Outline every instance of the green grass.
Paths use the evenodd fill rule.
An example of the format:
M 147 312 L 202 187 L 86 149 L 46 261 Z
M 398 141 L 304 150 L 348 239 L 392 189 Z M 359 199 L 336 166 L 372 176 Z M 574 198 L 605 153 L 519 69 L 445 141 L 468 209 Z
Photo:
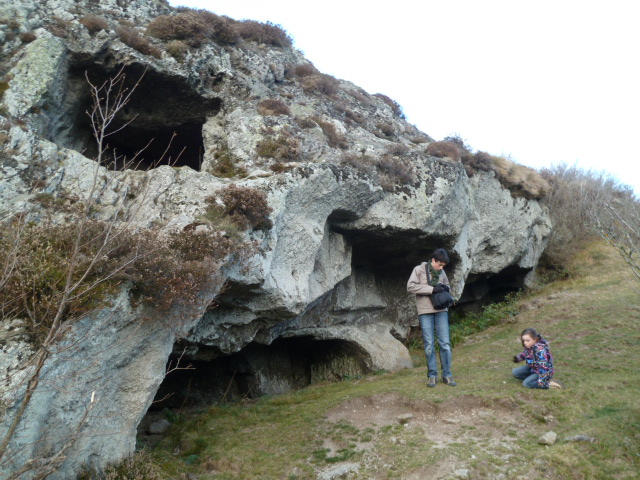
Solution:
M 640 385 L 637 362 L 640 357 L 640 304 L 639 285 L 622 274 L 624 267 L 614 252 L 597 245 L 576 261 L 575 276 L 493 308 L 487 325 L 478 330 L 479 319 L 470 327 L 476 331 L 454 348 L 454 373 L 459 386 L 454 388 L 440 384 L 434 389 L 427 389 L 425 363 L 414 369 L 355 378 L 339 383 L 314 385 L 290 394 L 210 408 L 202 414 L 176 418 L 169 435 L 150 453 L 169 479 L 192 473 L 199 479 L 315 479 L 318 471 L 346 462 L 360 464 L 353 478 L 453 478 L 455 470 L 468 469 L 470 478 L 494 478 L 500 473 L 506 478 L 632 479 L 640 469 Z M 522 349 L 518 336 L 525 327 L 535 327 L 550 343 L 556 366 L 556 377 L 566 385 L 564 390 L 526 390 L 510 375 L 511 357 Z M 387 423 L 366 423 L 366 413 L 388 405 L 380 397 L 396 399 Z M 551 429 L 559 435 L 554 446 L 541 446 L 536 439 Z M 361 422 L 349 421 L 350 404 L 375 397 L 358 410 Z M 393 419 L 400 413 L 411 413 L 415 416 L 405 427 Z M 579 434 L 594 438 L 595 442 L 570 442 L 565 439 Z M 344 418 L 331 420 L 336 411 L 344 411 Z

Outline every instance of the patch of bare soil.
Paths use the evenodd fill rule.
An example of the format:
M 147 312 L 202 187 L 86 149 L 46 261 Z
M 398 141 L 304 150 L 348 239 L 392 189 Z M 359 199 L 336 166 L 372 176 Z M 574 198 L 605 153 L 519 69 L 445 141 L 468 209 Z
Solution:
M 482 464 L 492 461 L 487 467 L 496 478 L 506 478 L 510 460 L 516 453 L 515 441 L 525 430 L 526 421 L 511 401 L 491 401 L 468 395 L 454 398 L 438 403 L 427 399 L 411 400 L 398 393 L 387 393 L 373 396 L 352 399 L 328 412 L 327 421 L 334 423 L 347 423 L 360 430 L 368 429 L 379 433 L 376 438 L 366 444 L 359 444 L 358 449 L 365 452 L 362 466 L 369 472 L 368 478 L 386 478 L 389 469 L 393 469 L 397 454 L 388 453 L 396 445 L 408 452 L 410 445 L 417 445 L 414 456 L 431 459 L 428 464 L 402 476 L 406 479 L 430 479 L 475 478 L 471 467 L 483 469 Z M 394 425 L 404 425 L 397 433 L 383 439 L 380 433 Z M 328 438 L 325 443 L 326 449 L 335 449 L 336 445 Z M 390 442 L 391 446 L 382 446 L 386 442 Z

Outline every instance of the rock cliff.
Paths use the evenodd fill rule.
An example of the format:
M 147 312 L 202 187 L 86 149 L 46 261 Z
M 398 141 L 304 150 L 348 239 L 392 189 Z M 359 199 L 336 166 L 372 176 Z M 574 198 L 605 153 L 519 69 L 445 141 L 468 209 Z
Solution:
M 199 295 L 196 308 L 156 310 L 133 303 L 125 284 L 109 306 L 67 325 L 43 369 L 5 455 L 0 479 L 29 465 L 24 478 L 46 467 L 55 471 L 50 478 L 69 478 L 84 467 L 99 469 L 132 453 L 137 426 L 159 392 L 180 392 L 180 375 L 165 376 L 166 361 L 179 356 L 199 368 L 184 374 L 199 387 L 199 401 L 219 400 L 223 395 L 276 394 L 314 382 L 380 370 L 396 370 L 412 366 L 408 351 L 401 342 L 416 323 L 414 302 L 405 287 L 410 271 L 436 247 L 448 248 L 453 262 L 446 269 L 459 302 L 477 300 L 493 290 L 518 288 L 525 285 L 544 248 L 551 224 L 538 200 L 514 195 L 489 171 L 477 170 L 471 176 L 459 159 L 428 156 L 424 148 L 434 140 L 404 120 L 400 107 L 385 95 L 371 95 L 350 82 L 318 73 L 277 26 L 251 24 L 231 39 L 220 34 L 238 23 L 150 0 L 118 1 L 26 0 L 0 4 L 3 76 L 1 112 L 0 201 L 2 214 L 39 211 L 43 194 L 55 198 L 68 191 L 80 197 L 91 195 L 91 170 L 97 168 L 103 185 L 98 216 L 116 212 L 123 194 L 146 184 L 150 195 L 140 204 L 134 227 L 182 230 L 199 224 L 209 198 L 231 183 L 264 192 L 271 208 L 270 228 L 242 233 L 256 247 L 251 257 L 240 266 L 229 258 Z M 109 146 L 127 158 L 137 158 L 136 168 L 115 170 L 95 163 L 96 151 L 87 114 L 92 100 L 86 79 L 97 85 L 115 76 L 123 71 L 133 95 L 117 119 L 122 128 L 109 138 Z M 5 437 L 24 400 L 34 352 L 20 319 L 3 318 L 1 339 L 0 436 Z M 219 29 L 190 37 L 175 27 L 180 21 L 202 26 L 201 16 Z

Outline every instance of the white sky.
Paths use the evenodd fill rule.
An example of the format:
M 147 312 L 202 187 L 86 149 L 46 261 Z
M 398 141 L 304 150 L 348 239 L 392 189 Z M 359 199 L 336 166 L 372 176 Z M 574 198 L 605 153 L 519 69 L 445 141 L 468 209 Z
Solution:
M 371 93 L 382 93 L 399 102 L 409 122 L 437 140 L 451 134 L 459 134 L 472 149 L 510 157 L 513 161 L 539 169 L 563 162 L 596 172 L 605 171 L 640 194 L 640 0 L 540 0 L 534 3 L 515 0 L 398 0 L 391 2 L 353 0 L 305 2 L 298 0 L 170 0 L 170 5 L 203 8 L 232 18 L 268 21 L 281 25 L 294 40 L 294 44 L 320 71 L 352 82 Z

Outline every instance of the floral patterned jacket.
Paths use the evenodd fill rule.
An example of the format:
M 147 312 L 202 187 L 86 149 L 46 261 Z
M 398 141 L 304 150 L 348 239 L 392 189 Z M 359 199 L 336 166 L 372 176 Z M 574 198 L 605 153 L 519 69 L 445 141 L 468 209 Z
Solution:
M 525 360 L 532 372 L 538 374 L 538 387 L 544 389 L 549 389 L 549 383 L 555 374 L 553 363 L 553 359 L 547 342 L 541 335 L 538 341 L 530 348 L 524 350 L 523 352 L 516 356 L 519 362 Z

